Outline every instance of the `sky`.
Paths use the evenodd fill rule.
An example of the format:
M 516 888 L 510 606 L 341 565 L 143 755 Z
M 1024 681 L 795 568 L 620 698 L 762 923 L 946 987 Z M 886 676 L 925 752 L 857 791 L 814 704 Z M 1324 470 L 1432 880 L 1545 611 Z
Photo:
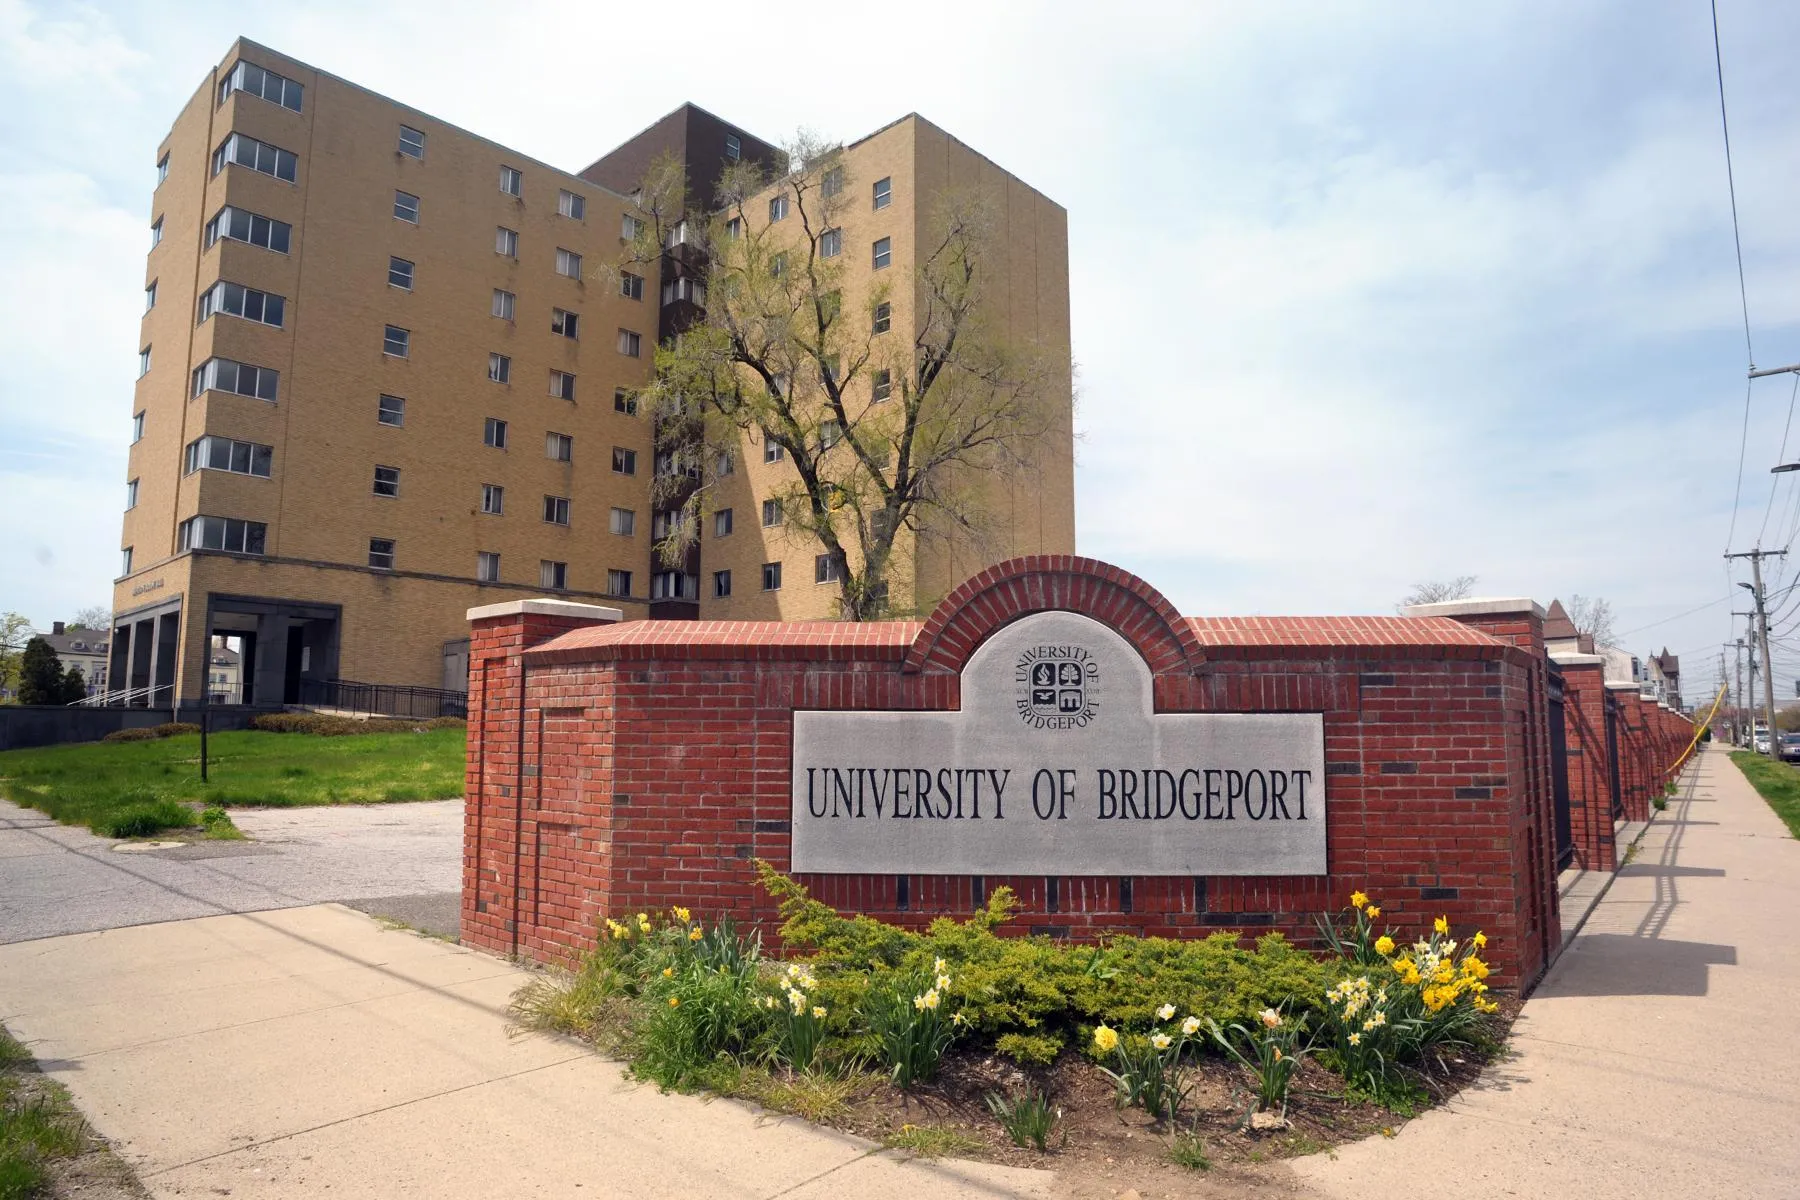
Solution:
M 1792 374 L 1750 384 L 1707 3 L 1583 0 L 1477 6 L 1430 3 L 916 3 L 781 10 L 697 2 L 664 19 L 610 5 L 430 3 L 0 3 L 0 406 L 0 605 L 43 625 L 107 601 L 116 566 L 156 148 L 183 103 L 239 34 L 567 170 L 575 170 L 688 99 L 776 142 L 803 128 L 847 141 L 916 110 L 1064 205 L 1069 214 L 1072 329 L 1078 371 L 1077 550 L 1136 571 L 1190 615 L 1389 613 L 1416 582 L 1474 574 L 1480 596 L 1606 597 L 1630 649 L 1680 653 L 1690 699 L 1715 677 L 1722 642 L 1741 634 L 1748 564 L 1724 552 L 1787 546 L 1800 524 L 1800 474 L 1769 475 L 1776 462 L 1800 459 Z M 1761 367 L 1800 363 L 1800 10 L 1781 0 L 1718 0 L 1753 356 Z M 1792 698 L 1800 665 L 1799 543 L 1791 561 L 1769 560 L 1779 693 Z

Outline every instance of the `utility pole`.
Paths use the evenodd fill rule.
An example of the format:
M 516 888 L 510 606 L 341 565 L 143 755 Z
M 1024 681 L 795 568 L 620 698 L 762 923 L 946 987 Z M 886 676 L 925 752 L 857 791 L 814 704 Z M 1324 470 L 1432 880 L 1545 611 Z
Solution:
M 1760 568 L 1761 561 L 1767 557 L 1784 557 L 1786 552 L 1758 550 L 1725 555 L 1729 558 L 1750 558 L 1752 566 L 1754 584 L 1739 584 L 1752 591 L 1755 601 L 1754 609 L 1760 633 L 1759 642 L 1761 651 L 1768 740 L 1768 756 L 1775 762 L 1780 762 L 1779 743 L 1776 735 L 1772 672 L 1766 606 Z
M 1734 662 L 1735 666 L 1735 681 L 1733 689 L 1734 706 L 1733 715 L 1733 744 L 1741 744 L 1743 735 L 1743 706 L 1744 696 L 1743 685 L 1744 639 L 1740 637 L 1735 640 Z M 1731 615 L 1740 615 L 1735 612 Z

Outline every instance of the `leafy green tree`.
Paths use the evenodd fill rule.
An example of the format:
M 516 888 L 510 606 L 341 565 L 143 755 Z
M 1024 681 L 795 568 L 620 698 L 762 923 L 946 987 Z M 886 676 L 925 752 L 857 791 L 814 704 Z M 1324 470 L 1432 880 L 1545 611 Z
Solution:
M 784 458 L 789 478 L 773 495 L 789 535 L 812 539 L 828 558 L 844 620 L 870 620 L 888 609 L 889 580 L 900 539 L 932 538 L 980 548 L 988 539 L 991 490 L 1031 464 L 1031 453 L 1061 419 L 1057 399 L 1068 394 L 1072 367 L 1065 353 L 1010 335 L 987 302 L 990 283 L 1003 276 L 1005 251 L 996 238 L 998 199 L 979 189 L 946 191 L 926 218 L 912 273 L 849 271 L 841 229 L 859 189 L 838 147 L 801 135 L 777 174 L 749 161 L 729 166 L 718 186 L 719 212 L 693 213 L 679 165 L 660 161 L 646 175 L 640 208 L 648 215 L 632 249 L 632 260 L 650 263 L 675 244 L 702 275 L 705 316 L 657 352 L 655 375 L 645 394 L 660 434 L 657 506 L 681 506 L 658 550 L 665 562 L 678 566 L 698 540 L 702 519 L 745 441 Z M 779 193 L 787 198 L 788 216 L 768 221 L 768 200 Z
M 32 634 L 31 622 L 24 616 L 15 612 L 8 612 L 0 616 L 0 690 L 10 694 L 17 691 L 22 652 Z
M 19 702 L 26 705 L 54 705 L 66 703 L 66 677 L 58 655 L 46 640 L 40 636 L 34 636 L 27 643 L 21 657 L 19 690 Z

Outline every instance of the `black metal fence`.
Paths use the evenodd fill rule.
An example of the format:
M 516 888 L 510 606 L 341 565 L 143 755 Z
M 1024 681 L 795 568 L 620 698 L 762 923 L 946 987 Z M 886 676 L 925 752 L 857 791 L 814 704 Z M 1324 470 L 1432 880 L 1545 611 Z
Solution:
M 418 686 L 379 684 L 345 680 L 315 680 L 301 679 L 298 702 L 309 707 L 339 710 L 350 713 L 420 719 L 443 717 L 465 718 L 467 714 L 467 692 Z

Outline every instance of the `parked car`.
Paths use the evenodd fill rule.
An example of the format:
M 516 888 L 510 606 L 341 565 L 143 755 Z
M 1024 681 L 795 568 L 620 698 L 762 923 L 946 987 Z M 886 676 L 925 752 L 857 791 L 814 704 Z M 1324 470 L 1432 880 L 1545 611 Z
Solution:
M 1780 756 L 1784 761 L 1793 762 L 1800 762 L 1800 731 L 1781 734 Z
M 1770 748 L 1769 732 L 1764 728 L 1758 728 L 1754 731 L 1752 749 L 1759 754 L 1768 755 Z

